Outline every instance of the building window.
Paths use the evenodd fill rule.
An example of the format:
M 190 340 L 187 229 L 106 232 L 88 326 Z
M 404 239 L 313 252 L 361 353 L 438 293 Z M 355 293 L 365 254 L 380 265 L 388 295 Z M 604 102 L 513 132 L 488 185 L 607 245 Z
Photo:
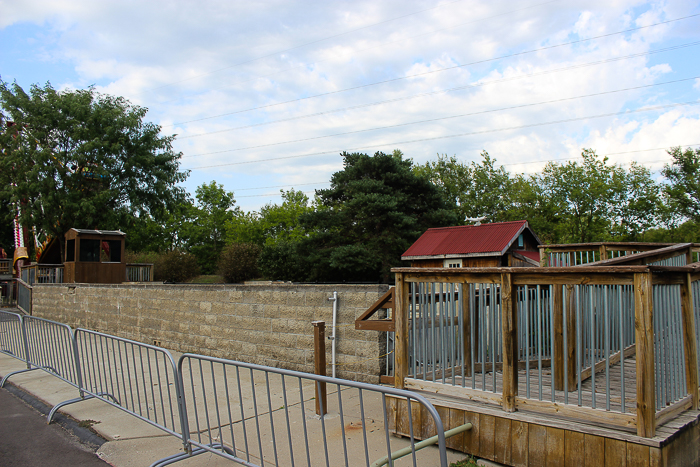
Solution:
M 462 266 L 462 259 L 445 259 L 443 264 L 445 268 L 461 268 Z

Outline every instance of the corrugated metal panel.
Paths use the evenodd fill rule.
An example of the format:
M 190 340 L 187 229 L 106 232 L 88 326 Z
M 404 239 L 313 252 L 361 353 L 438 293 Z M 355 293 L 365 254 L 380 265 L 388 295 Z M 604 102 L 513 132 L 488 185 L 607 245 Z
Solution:
M 475 226 L 460 226 L 430 229 L 425 232 L 402 256 L 424 256 L 454 254 L 487 253 L 500 253 L 511 244 L 520 230 L 526 225 L 527 221 L 502 222 Z
M 515 249 L 515 253 L 521 254 L 521 255 L 531 259 L 538 262 L 540 261 L 540 252 L 538 251 L 517 250 L 516 251 Z

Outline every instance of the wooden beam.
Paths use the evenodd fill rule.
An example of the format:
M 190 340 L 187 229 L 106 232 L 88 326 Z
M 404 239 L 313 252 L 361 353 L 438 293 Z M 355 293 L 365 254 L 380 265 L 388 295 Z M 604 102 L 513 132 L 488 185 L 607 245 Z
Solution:
M 634 278 L 635 310 L 636 363 L 637 413 L 637 434 L 641 437 L 654 437 L 656 429 L 655 404 L 654 344 L 652 281 L 651 273 L 637 273 Z
M 699 386 L 697 342 L 695 316 L 693 306 L 692 284 L 690 274 L 686 274 L 686 279 L 681 286 L 681 304 L 682 320 L 684 340 L 685 368 L 686 380 L 688 393 L 692 395 L 692 409 L 697 411 L 699 404 L 698 384 Z
M 516 398 L 518 394 L 518 352 L 517 329 L 517 314 L 516 305 L 517 301 L 513 299 L 511 274 L 501 274 L 501 299 L 502 321 L 503 355 L 503 393 L 502 406 L 504 411 L 513 413 L 516 409 Z
M 566 371 L 568 380 L 567 384 L 569 392 L 577 388 L 576 353 L 576 334 L 578 324 L 576 320 L 576 311 L 575 290 L 573 285 L 566 285 L 566 329 L 565 329 L 567 341 L 566 349 L 567 355 L 567 366 Z
M 391 287 L 389 290 L 355 320 L 355 330 L 372 330 L 394 332 L 394 325 L 393 312 L 391 319 L 376 320 L 370 321 L 369 318 L 373 316 L 379 309 L 394 309 L 394 292 L 395 288 Z M 368 323 L 380 323 L 378 324 L 370 324 Z
M 395 276 L 396 283 L 394 295 L 395 339 L 395 363 L 394 368 L 395 380 L 394 384 L 396 388 L 403 389 L 405 379 L 408 374 L 408 340 L 409 336 L 408 329 L 409 295 L 409 288 L 410 284 L 404 280 L 404 274 L 398 272 Z

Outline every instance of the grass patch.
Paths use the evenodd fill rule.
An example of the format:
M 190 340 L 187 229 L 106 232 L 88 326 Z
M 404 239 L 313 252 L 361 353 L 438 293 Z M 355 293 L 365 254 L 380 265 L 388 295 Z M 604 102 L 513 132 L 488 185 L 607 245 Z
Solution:
M 84 428 L 91 428 L 93 425 L 101 423 L 98 421 L 93 420 L 87 419 L 89 420 L 83 420 L 78 423 L 78 426 Z
M 450 464 L 450 467 L 476 467 L 477 465 L 476 460 L 474 457 L 470 456 L 460 461 Z
M 189 281 L 189 283 L 198 284 L 215 284 L 224 283 L 223 276 L 219 275 L 199 275 Z

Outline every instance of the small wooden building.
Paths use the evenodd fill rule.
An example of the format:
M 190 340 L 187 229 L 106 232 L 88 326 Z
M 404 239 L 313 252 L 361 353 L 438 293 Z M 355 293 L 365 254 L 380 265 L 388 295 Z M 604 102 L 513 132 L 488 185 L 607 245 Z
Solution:
M 402 260 L 411 261 L 411 267 L 499 267 L 540 266 L 540 256 L 538 248 L 540 240 L 530 228 L 526 220 L 517 221 L 428 229 L 402 256 Z
M 120 231 L 109 231 L 78 229 L 72 228 L 65 235 L 66 243 L 65 248 L 64 283 L 123 283 L 126 276 L 126 267 L 124 250 L 126 234 Z

